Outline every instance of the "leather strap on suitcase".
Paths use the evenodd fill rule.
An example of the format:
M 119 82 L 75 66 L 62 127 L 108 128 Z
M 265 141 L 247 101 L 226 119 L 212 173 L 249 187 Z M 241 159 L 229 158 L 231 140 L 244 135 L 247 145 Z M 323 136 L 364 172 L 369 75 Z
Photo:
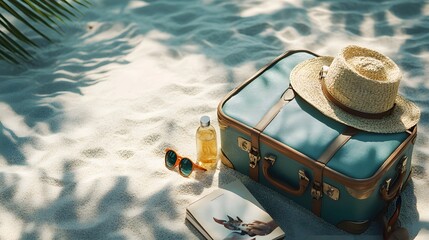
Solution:
M 295 98 L 295 94 L 293 90 L 290 85 L 289 87 L 278 101 L 264 116 L 257 124 L 254 128 L 255 131 L 251 131 L 251 148 L 249 152 L 250 167 L 249 172 L 249 176 L 255 181 L 259 181 L 259 170 L 258 163 L 260 159 L 259 148 L 259 139 L 260 135 L 264 130 L 276 116 L 285 105 Z
M 327 164 L 335 154 L 350 138 L 360 131 L 351 127 L 347 127 L 330 145 L 320 157 L 317 161 L 319 162 L 318 166 L 320 166 L 318 170 L 314 172 L 313 187 L 311 191 L 312 199 L 313 197 L 312 204 L 312 212 L 316 215 L 320 217 L 321 213 L 321 208 L 323 192 L 323 171 Z

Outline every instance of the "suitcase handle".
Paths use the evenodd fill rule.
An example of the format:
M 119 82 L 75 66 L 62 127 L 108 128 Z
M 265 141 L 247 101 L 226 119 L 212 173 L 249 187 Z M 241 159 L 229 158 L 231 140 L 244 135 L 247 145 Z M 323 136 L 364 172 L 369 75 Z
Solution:
M 385 201 L 389 202 L 399 195 L 402 188 L 404 177 L 405 179 L 406 172 L 407 158 L 405 155 L 401 160 L 397 167 L 398 175 L 397 179 L 395 181 L 393 186 L 389 186 L 391 185 L 391 178 L 389 178 L 381 188 L 380 193 L 382 197 Z
M 269 173 L 269 169 L 273 166 L 275 161 L 276 160 L 269 156 L 264 158 L 263 165 L 263 173 L 264 177 L 268 180 L 269 183 L 282 190 L 283 191 L 296 196 L 301 196 L 306 190 L 309 183 L 309 179 L 308 178 L 303 170 L 299 170 L 298 174 L 299 178 L 299 188 L 294 188 L 288 185 L 273 178 Z

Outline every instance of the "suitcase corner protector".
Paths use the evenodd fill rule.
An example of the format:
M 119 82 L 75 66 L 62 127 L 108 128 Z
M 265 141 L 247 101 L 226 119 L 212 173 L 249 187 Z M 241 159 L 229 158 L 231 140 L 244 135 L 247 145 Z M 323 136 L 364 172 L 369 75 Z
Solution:
M 339 222 L 336 226 L 341 229 L 347 232 L 354 234 L 360 234 L 366 231 L 368 228 L 370 224 L 370 221 L 366 220 L 367 221 L 343 221 Z

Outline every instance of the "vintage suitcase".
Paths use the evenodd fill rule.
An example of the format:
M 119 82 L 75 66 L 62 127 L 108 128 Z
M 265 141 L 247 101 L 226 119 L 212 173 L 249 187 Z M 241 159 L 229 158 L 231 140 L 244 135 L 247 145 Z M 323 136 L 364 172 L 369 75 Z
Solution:
M 293 92 L 289 83 L 289 74 L 298 63 L 318 55 L 308 51 L 301 50 L 286 52 L 264 67 L 253 76 L 228 94 L 218 105 L 218 116 L 221 140 L 221 160 L 227 166 L 249 176 L 253 179 L 280 192 L 325 220 L 350 233 L 361 233 L 367 229 L 371 220 L 378 216 L 391 200 L 395 198 L 409 178 L 411 170 L 411 157 L 417 130 L 416 126 L 404 132 L 391 134 L 380 134 L 360 131 L 337 122 L 323 115 Z

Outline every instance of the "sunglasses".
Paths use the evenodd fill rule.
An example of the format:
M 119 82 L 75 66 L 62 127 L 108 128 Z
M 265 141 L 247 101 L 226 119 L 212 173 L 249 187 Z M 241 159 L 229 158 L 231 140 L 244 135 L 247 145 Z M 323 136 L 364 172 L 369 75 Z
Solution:
M 179 172 L 182 176 L 187 177 L 192 173 L 194 169 L 198 169 L 200 170 L 207 171 L 206 169 L 192 162 L 189 158 L 180 156 L 173 150 L 167 148 L 165 151 L 165 166 L 170 170 L 171 170 L 177 166 L 179 166 Z

